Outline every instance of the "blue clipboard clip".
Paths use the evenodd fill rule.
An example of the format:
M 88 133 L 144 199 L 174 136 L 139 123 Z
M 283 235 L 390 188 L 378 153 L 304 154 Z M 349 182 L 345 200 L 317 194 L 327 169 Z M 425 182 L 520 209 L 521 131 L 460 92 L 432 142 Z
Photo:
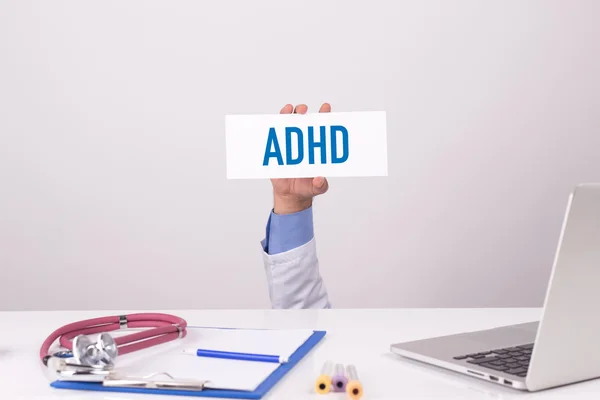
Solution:
M 158 372 L 145 376 L 137 377 L 120 374 L 111 366 L 104 368 L 90 366 L 70 363 L 64 359 L 58 358 L 49 362 L 49 366 L 56 375 L 59 381 L 68 384 L 84 383 L 100 385 L 106 388 L 121 388 L 160 389 L 182 391 L 200 391 L 204 390 L 206 385 L 210 381 L 198 380 L 185 380 L 177 379 L 168 373 L 164 372 Z M 162 379 L 153 379 L 162 376 Z
M 189 380 L 177 380 L 169 374 L 164 372 L 162 373 L 157 373 L 142 377 L 130 377 L 106 376 L 102 382 L 103 386 L 108 387 L 129 388 L 160 389 L 190 391 L 200 391 L 204 390 L 205 386 L 209 381 Z M 169 379 L 155 380 L 152 378 L 162 375 Z

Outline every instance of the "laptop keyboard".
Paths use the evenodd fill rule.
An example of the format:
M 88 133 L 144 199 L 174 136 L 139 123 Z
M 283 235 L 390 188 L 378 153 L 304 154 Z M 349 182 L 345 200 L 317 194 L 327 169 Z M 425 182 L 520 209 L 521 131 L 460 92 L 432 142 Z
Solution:
M 534 344 L 526 344 L 518 346 L 458 356 L 454 357 L 455 360 L 464 360 L 468 363 L 493 370 L 521 377 L 526 377 Z

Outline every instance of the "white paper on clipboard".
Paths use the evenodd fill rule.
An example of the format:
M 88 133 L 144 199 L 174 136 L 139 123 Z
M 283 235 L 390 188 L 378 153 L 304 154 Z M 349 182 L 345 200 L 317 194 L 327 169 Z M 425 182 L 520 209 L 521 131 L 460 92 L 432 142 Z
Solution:
M 313 334 L 313 330 L 275 330 L 241 329 L 197 328 L 189 327 L 185 338 L 151 348 L 117 357 L 116 367 L 120 373 L 137 377 L 166 372 L 176 379 L 193 380 L 209 380 L 205 388 L 229 390 L 253 391 L 279 367 L 278 363 L 220 359 L 184 354 L 183 349 L 206 349 L 224 351 L 276 355 L 289 357 Z

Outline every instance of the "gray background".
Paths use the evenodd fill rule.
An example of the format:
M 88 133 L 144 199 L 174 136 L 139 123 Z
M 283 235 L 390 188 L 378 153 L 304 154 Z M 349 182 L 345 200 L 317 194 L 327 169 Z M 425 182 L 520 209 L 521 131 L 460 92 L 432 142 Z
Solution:
M 385 110 L 388 114 L 389 177 L 330 179 L 331 191 L 315 203 L 315 227 L 322 272 L 335 307 L 423 307 L 536 306 L 542 303 L 569 191 L 577 182 L 600 181 L 600 55 L 600 2 L 596 1 L 219 1 L 38 1 L 2 0 L 0 12 L 0 309 L 145 308 L 149 309 L 270 307 L 259 245 L 271 205 L 271 189 L 268 180 L 232 181 L 225 180 L 224 116 L 229 113 L 274 113 L 287 103 L 307 103 L 313 112 L 326 100 L 336 111 Z

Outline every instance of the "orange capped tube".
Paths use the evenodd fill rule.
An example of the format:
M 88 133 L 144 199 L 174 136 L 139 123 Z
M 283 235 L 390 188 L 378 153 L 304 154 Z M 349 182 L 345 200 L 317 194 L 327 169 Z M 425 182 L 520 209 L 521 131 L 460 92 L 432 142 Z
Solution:
M 346 392 L 349 397 L 354 400 L 357 400 L 362 397 L 363 393 L 363 389 L 362 385 L 359 380 L 355 365 L 348 365 L 346 369 L 346 373 L 348 380 L 346 387 Z

